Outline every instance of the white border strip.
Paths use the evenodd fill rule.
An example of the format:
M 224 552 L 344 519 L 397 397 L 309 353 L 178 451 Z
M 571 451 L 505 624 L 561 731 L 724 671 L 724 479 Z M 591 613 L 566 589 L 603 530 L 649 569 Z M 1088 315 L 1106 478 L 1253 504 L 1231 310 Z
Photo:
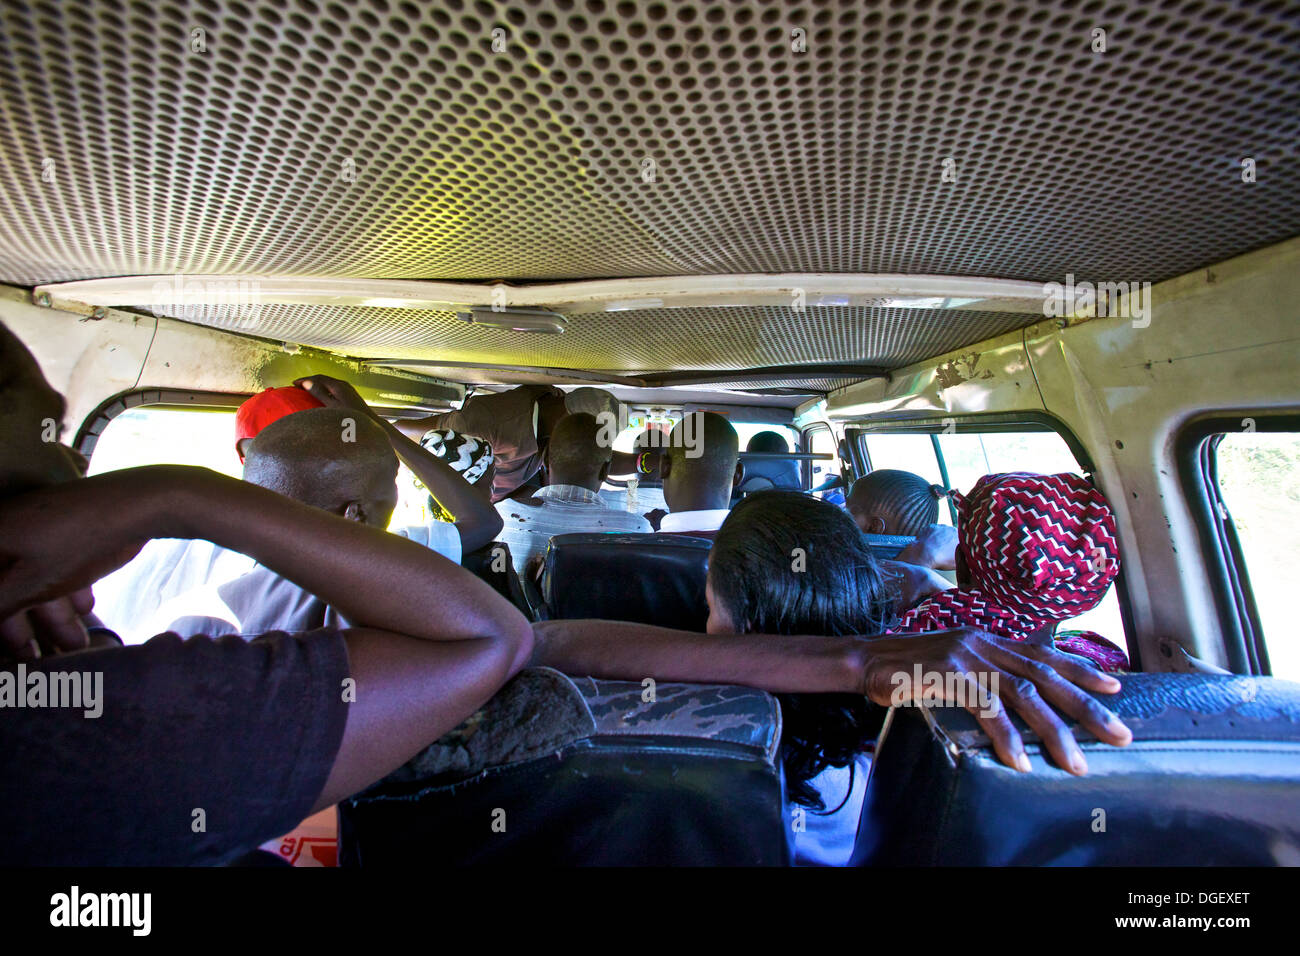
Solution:
M 1044 299 L 1043 283 L 989 278 L 891 274 L 879 275 L 797 273 L 639 278 L 519 285 L 353 278 L 193 275 L 128 276 L 42 285 L 33 290 L 37 299 L 48 295 L 50 305 L 127 306 L 157 308 L 230 304 L 356 306 L 456 311 L 478 306 L 505 308 L 541 308 L 569 315 L 655 308 L 775 306 L 793 307 L 864 306 L 1042 314 Z

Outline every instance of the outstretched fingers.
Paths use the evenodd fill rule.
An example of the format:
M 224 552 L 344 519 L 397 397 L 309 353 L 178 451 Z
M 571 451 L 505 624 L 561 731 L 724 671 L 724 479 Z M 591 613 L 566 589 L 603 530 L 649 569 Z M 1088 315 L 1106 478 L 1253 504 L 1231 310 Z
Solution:
M 1117 746 L 1124 746 L 1132 741 L 1132 732 L 1112 711 L 1080 688 L 1090 686 L 1101 691 L 1093 677 L 1107 677 L 1089 667 L 1049 649 L 1017 644 L 1013 648 L 998 642 L 986 651 L 991 661 L 1004 671 L 1031 684 L 1036 690 L 1035 698 L 1041 697 L 1062 713 L 1076 721 L 1102 741 Z M 1107 678 L 1108 682 L 1119 685 L 1113 678 Z
M 997 692 L 989 683 L 987 691 L 972 684 L 963 702 L 964 708 L 973 715 L 992 744 L 1000 760 L 1008 766 L 1022 772 L 1031 772 L 1031 766 L 1021 735 L 1010 718 Z

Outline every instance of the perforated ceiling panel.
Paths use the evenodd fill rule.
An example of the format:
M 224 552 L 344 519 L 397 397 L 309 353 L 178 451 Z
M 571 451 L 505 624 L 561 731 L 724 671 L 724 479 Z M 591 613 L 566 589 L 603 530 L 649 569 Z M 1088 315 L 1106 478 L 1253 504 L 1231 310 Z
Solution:
M 453 361 L 631 372 L 682 369 L 714 370 L 852 362 L 868 366 L 898 367 L 1023 326 L 1036 317 L 1021 314 L 855 307 L 819 307 L 800 311 L 776 307 L 686 308 L 587 313 L 570 317 L 565 333 L 555 335 L 523 334 L 468 324 L 449 312 L 363 307 L 281 306 L 263 305 L 254 310 L 183 307 L 168 311 L 172 316 L 250 335 L 300 343 L 362 357 L 430 358 Z
M 27 284 L 126 274 L 243 273 L 426 278 L 523 279 L 784 271 L 940 273 L 1031 279 L 1161 280 L 1300 233 L 1296 145 L 1300 131 L 1300 31 L 1294 2 L 890 2 L 499 2 L 319 2 L 315 0 L 51 3 L 5 3 L 0 33 L 0 281 Z M 1258 182 L 1242 183 L 1242 158 L 1254 158 Z M 1106 52 L 1094 52 L 1094 27 L 1106 30 Z

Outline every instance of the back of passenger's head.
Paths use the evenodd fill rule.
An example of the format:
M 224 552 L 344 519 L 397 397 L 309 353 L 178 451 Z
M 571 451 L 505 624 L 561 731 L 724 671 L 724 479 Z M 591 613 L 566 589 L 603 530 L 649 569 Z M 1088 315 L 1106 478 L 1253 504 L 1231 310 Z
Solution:
M 551 434 L 547 448 L 547 484 L 564 484 L 575 485 L 597 491 L 608 473 L 612 455 L 612 447 L 599 441 L 604 428 L 593 415 L 586 413 L 568 414 L 560 419 Z
M 418 442 L 423 448 L 445 463 L 471 485 L 483 483 L 489 487 L 495 471 L 495 457 L 491 446 L 485 439 L 448 429 L 428 429 Z M 417 479 L 417 487 L 424 487 Z
M 846 504 L 854 520 L 863 532 L 877 534 L 918 536 L 930 525 L 937 523 L 939 515 L 939 503 L 948 493 L 943 487 L 929 483 L 919 476 L 907 471 L 888 469 L 879 469 L 871 472 L 854 483 Z
M 746 447 L 746 452 L 757 453 L 788 453 L 790 449 L 785 437 L 774 431 L 764 431 L 756 434 L 750 439 Z
M 66 410 L 63 398 L 47 381 L 36 360 L 21 340 L 0 322 L 0 497 L 78 477 L 77 470 L 68 449 L 56 440 Z
M 305 389 L 294 385 L 266 389 L 243 402 L 238 408 L 235 415 L 236 449 L 242 463 L 245 459 L 247 443 L 270 424 L 287 415 L 310 409 L 323 407 L 323 403 Z
M 665 503 L 671 512 L 724 509 L 728 507 L 733 488 L 743 474 L 739 461 L 739 438 L 734 428 L 724 416 L 710 412 L 694 412 L 686 416 L 673 428 L 668 437 L 668 448 L 661 462 Z
M 1008 473 L 984 476 L 967 495 L 953 494 L 958 514 L 958 573 L 960 586 L 981 592 L 1028 624 L 1041 626 L 1080 615 L 1098 605 L 1120 569 L 1115 517 L 1105 497 L 1084 478 L 1068 473 L 1047 475 Z
M 669 430 L 656 426 L 650 426 L 637 435 L 633 442 L 634 450 L 639 451 L 666 448 L 669 440 Z
M 428 452 L 445 463 L 469 484 L 491 489 L 495 475 L 495 457 L 490 444 L 482 438 L 460 433 L 450 429 L 428 429 L 421 438 L 419 444 Z M 455 524 L 455 516 L 437 500 L 417 476 L 412 475 L 412 482 L 417 490 L 426 492 L 429 512 L 436 520 Z
M 246 444 L 244 479 L 314 507 L 382 528 L 388 525 L 397 502 L 396 475 L 399 464 L 384 430 L 370 418 L 342 408 L 316 408 L 289 414 L 269 424 Z
M 795 491 L 764 491 L 744 499 L 732 511 L 713 541 L 706 592 L 710 604 L 709 633 L 734 631 L 794 635 L 871 635 L 883 632 L 890 606 L 878 566 L 863 536 L 848 515 L 834 505 Z M 879 724 L 876 713 L 862 695 L 820 694 L 809 695 L 779 694 L 783 718 L 782 754 L 790 798 L 801 805 L 823 810 L 821 799 L 810 781 L 829 766 L 846 766 L 875 737 Z
M 713 630 L 791 634 L 845 635 L 877 633 L 883 626 L 888 607 L 878 565 L 859 529 L 841 509 L 808 495 L 790 491 L 766 491 L 753 494 L 736 505 L 716 535 L 710 555 L 709 589 L 718 621 L 710 619 Z

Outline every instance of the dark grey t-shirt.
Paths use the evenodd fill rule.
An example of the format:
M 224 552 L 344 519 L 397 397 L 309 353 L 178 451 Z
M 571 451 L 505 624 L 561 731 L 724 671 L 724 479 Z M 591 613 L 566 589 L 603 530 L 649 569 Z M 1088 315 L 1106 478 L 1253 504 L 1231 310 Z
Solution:
M 52 657 L 22 665 L 25 688 L 17 681 L 20 664 L 0 663 L 0 816 L 5 822 L 0 848 L 0 865 L 176 865 L 224 863 L 295 827 L 319 797 L 340 745 L 346 720 L 343 683 L 349 672 L 346 644 L 338 631 L 329 629 L 294 635 L 272 633 L 247 642 L 237 637 L 182 639 L 171 633 L 141 644 Z M 53 705 L 57 683 L 63 704 L 73 699 L 72 681 L 49 679 L 58 672 L 76 674 L 83 694 L 74 707 Z M 24 704 L 34 703 L 36 684 L 45 685 L 45 706 L 16 706 L 15 691 L 24 691 Z

